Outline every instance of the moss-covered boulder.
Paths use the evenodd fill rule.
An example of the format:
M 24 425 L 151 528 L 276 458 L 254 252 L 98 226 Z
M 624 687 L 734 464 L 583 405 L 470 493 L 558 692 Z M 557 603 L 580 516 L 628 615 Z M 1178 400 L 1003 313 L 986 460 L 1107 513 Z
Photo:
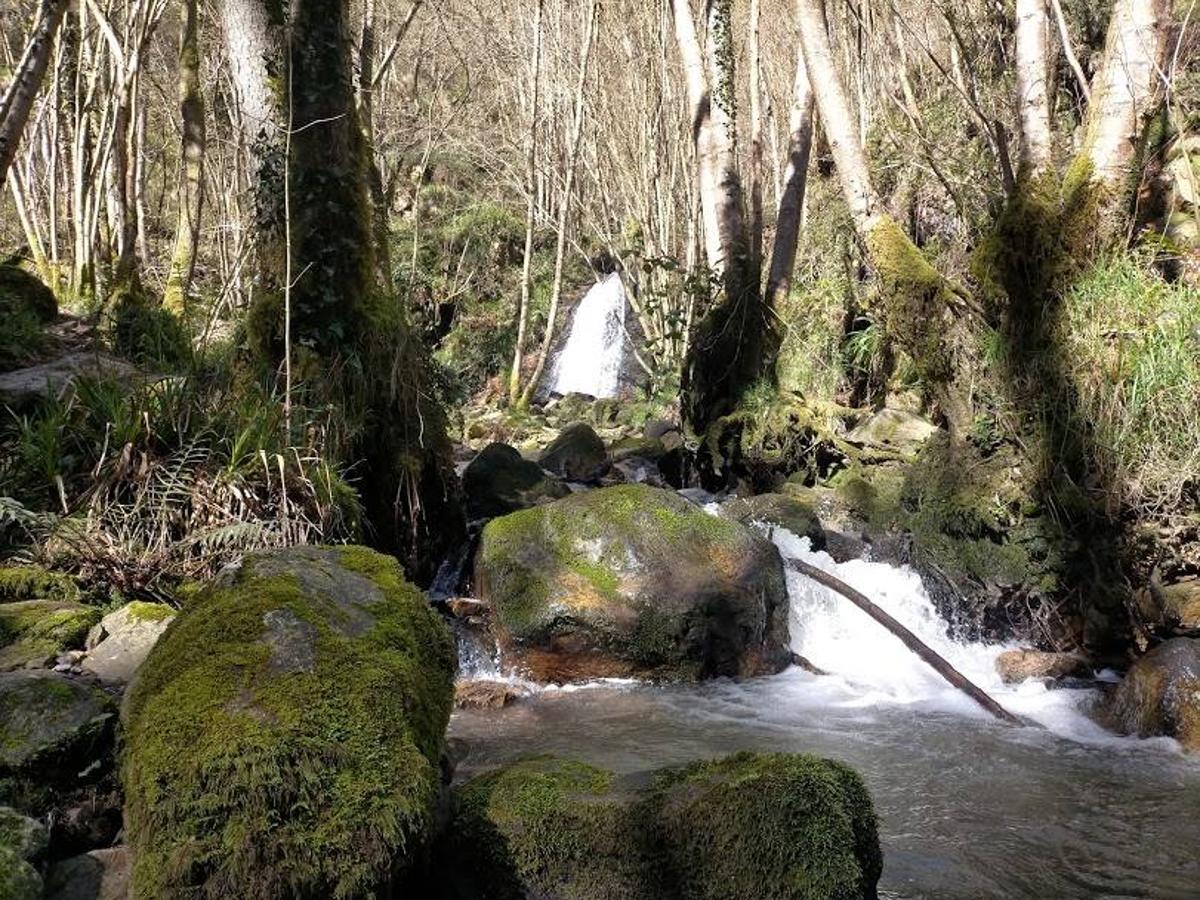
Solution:
M 132 895 L 137 898 L 311 897 L 365 897 L 408 866 L 426 840 L 441 784 L 439 767 L 452 700 L 455 651 L 449 632 L 418 590 L 405 581 L 397 561 L 365 549 L 300 547 L 251 557 L 207 586 L 174 620 L 137 674 L 123 705 L 126 751 L 123 763 L 127 836 L 132 855 Z
M 848 900 L 875 897 L 882 861 L 871 799 L 859 776 L 843 764 L 802 755 L 744 753 L 658 772 L 640 789 L 600 768 L 550 757 L 527 759 L 473 779 L 456 792 L 454 820 L 438 850 L 436 872 L 451 874 L 433 895 L 452 899 L 516 900 L 529 897 L 563 900 Z
M 1187 749 L 1200 752 L 1200 639 L 1176 638 L 1159 645 L 1139 659 L 1130 669 L 1111 697 L 1107 710 L 1107 716 L 1112 726 L 1120 732 L 1145 737 L 1164 735 L 1176 738 Z
M 35 276 L 16 265 L 4 262 L 0 267 L 0 316 L 11 316 L 28 315 L 43 323 L 52 322 L 58 315 L 57 301 L 52 291 Z
M 115 709 L 106 694 L 91 686 L 49 670 L 0 673 L 0 775 L 51 780 L 72 777 L 87 765 L 91 757 L 102 752 L 109 742 L 115 717 Z
M 81 598 L 79 588 L 70 576 L 35 566 L 0 566 L 0 603 L 24 600 L 46 600 L 77 601 Z
M 38 822 L 28 818 L 7 807 L 0 807 L 0 897 L 4 900 L 41 900 L 43 893 L 42 879 L 34 865 L 44 856 L 48 843 L 47 830 Z
M 469 519 L 493 518 L 565 496 L 570 492 L 566 485 L 551 476 L 536 463 L 526 459 L 513 447 L 499 442 L 488 445 L 471 461 L 463 472 L 462 481 Z
M 40 667 L 53 662 L 57 655 L 67 650 L 82 648 L 89 630 L 101 620 L 102 613 L 99 609 L 67 601 L 45 600 L 26 600 L 0 604 L 0 672 L 30 667 Z
M 490 620 L 505 665 L 517 668 L 536 680 L 560 682 L 599 677 L 637 676 L 672 679 L 765 674 L 780 671 L 789 662 L 786 589 L 781 560 L 774 546 L 761 535 L 740 524 L 711 515 L 672 492 L 640 485 L 623 485 L 574 494 L 557 502 L 493 520 L 483 531 L 475 562 L 476 588 L 492 609 Z
M 792 496 L 784 494 L 761 494 L 727 501 L 720 506 L 720 516 L 749 525 L 758 524 L 785 529 L 801 537 L 809 537 L 811 549 L 820 550 L 825 548 L 825 533 L 820 519 L 812 505 Z
M 607 450 L 603 441 L 591 426 L 580 422 L 565 427 L 559 434 L 540 454 L 538 462 L 543 468 L 560 476 L 568 481 L 581 482 L 591 481 L 604 474 L 609 464 Z

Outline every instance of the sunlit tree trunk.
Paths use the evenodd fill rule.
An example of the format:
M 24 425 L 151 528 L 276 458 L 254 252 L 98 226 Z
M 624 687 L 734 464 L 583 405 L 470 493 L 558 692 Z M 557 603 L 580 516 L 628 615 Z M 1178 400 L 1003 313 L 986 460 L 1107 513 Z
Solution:
M 8 170 L 14 158 L 32 108 L 53 54 L 54 40 L 65 13 L 70 4 L 68 0 L 41 0 L 33 28 L 12 80 L 0 101 L 0 185 L 4 184 Z
M 1052 159 L 1052 141 L 1049 88 L 1050 73 L 1048 51 L 1049 25 L 1045 0 L 1016 0 L 1015 55 L 1016 100 L 1019 125 L 1019 156 L 1018 175 L 1024 177 L 1036 177 L 1050 166 Z
M 751 277 L 757 282 L 762 268 L 764 223 L 763 214 L 763 186 L 764 152 L 762 103 L 761 15 L 760 0 L 750 0 L 750 32 L 748 52 L 750 64 L 749 90 L 750 96 L 750 167 L 749 171 L 750 203 L 750 244 L 749 249 Z
M 177 314 L 183 314 L 187 308 L 198 248 L 203 204 L 203 186 L 206 137 L 204 99 L 200 83 L 200 44 L 197 0 L 185 0 L 179 59 L 179 82 L 182 135 L 180 184 L 178 190 L 178 216 L 174 249 L 163 301 L 164 307 Z

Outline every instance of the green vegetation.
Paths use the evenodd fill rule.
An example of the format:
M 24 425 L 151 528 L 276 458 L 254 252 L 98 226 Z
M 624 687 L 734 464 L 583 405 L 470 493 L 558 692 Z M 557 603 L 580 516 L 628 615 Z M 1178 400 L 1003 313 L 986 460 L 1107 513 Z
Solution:
M 156 646 L 129 695 L 123 712 L 127 747 L 123 768 L 128 836 L 134 855 L 133 890 L 136 897 L 262 895 L 356 897 L 384 884 L 393 872 L 415 860 L 429 829 L 440 778 L 438 763 L 450 710 L 455 659 L 451 638 L 420 592 L 406 582 L 396 561 L 362 548 L 298 548 L 250 558 L 235 574 L 217 580 L 189 603 Z

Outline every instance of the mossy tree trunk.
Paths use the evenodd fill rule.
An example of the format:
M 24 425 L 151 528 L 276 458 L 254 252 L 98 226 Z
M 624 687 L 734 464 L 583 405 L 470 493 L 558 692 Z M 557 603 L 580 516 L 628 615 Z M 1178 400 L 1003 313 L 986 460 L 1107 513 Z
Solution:
M 204 99 L 200 83 L 199 13 L 197 0 L 186 0 L 180 43 L 179 64 L 180 107 L 182 128 L 181 173 L 178 195 L 178 216 L 174 249 L 162 305 L 174 314 L 182 315 L 186 312 L 199 243 L 201 218 L 203 209 L 203 186 L 206 137 Z

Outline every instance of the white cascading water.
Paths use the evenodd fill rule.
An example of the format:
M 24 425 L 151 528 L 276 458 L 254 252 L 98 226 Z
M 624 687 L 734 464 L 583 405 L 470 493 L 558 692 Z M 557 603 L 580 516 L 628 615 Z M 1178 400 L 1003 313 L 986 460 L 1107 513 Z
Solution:
M 845 706 L 911 705 L 980 717 L 988 717 L 969 697 L 952 687 L 889 632 L 846 599 L 798 573 L 788 571 L 793 651 L 834 677 L 829 701 Z M 1051 689 L 1036 680 L 1013 686 L 1003 684 L 995 667 L 996 657 L 1013 646 L 955 642 L 948 636 L 946 622 L 939 616 L 918 575 L 910 569 L 862 559 L 836 563 L 827 553 L 812 551 L 808 540 L 781 529 L 772 529 L 772 538 L 785 558 L 800 559 L 838 577 L 867 596 L 913 632 L 965 676 L 1016 715 L 1026 717 L 1063 736 L 1088 743 L 1118 740 L 1086 715 L 1095 693 L 1088 691 Z
M 626 294 L 619 274 L 612 273 L 589 290 L 575 311 L 567 340 L 555 361 L 550 381 L 551 390 L 560 394 L 578 393 L 600 398 L 617 397 L 620 373 L 624 357 Z

